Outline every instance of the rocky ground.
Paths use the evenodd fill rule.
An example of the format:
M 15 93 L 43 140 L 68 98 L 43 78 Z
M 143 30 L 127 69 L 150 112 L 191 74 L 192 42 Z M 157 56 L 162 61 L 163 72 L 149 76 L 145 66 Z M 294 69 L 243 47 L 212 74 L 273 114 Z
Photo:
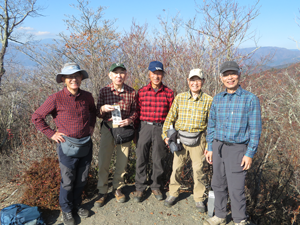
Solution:
M 124 203 L 118 203 L 112 194 L 109 194 L 107 202 L 103 207 L 99 208 L 94 207 L 94 203 L 98 196 L 95 196 L 91 199 L 86 200 L 83 206 L 90 210 L 91 214 L 88 218 L 80 219 L 77 215 L 75 218 L 77 224 L 86 225 L 97 225 L 101 224 L 105 225 L 126 224 L 170 224 L 177 225 L 202 224 L 203 220 L 207 217 L 207 213 L 199 213 L 196 209 L 192 194 L 187 192 L 181 193 L 175 205 L 170 208 L 165 207 L 162 200 L 161 203 L 155 199 L 150 190 L 147 191 L 144 201 L 140 203 L 133 202 L 132 193 L 135 189 L 135 185 L 129 185 L 123 189 L 123 190 L 128 200 Z M 11 204 L 19 203 L 19 200 L 21 196 L 22 188 L 16 181 L 0 186 L 0 197 L 1 209 Z M 62 225 L 60 211 L 56 210 L 56 211 L 43 212 L 43 217 L 47 225 Z M 228 224 L 233 225 L 233 223 L 229 214 L 227 220 Z

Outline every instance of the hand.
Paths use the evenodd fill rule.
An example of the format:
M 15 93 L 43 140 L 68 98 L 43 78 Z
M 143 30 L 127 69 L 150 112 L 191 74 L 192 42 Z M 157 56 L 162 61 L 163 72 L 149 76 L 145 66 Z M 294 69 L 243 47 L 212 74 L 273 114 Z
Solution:
M 169 138 L 165 138 L 164 140 L 165 144 L 169 147 L 168 140 L 169 142 Z
M 204 155 L 205 153 L 206 160 L 209 164 L 213 164 L 212 158 L 213 152 L 211 151 L 205 150 Z
M 94 127 L 90 126 L 90 136 L 93 136 L 94 131 Z
M 248 157 L 249 156 L 244 156 L 242 160 L 241 166 L 243 166 L 243 170 L 247 170 L 250 169 L 252 162 L 252 158 Z
M 131 119 L 126 119 L 119 122 L 120 127 L 123 127 L 129 125 L 133 122 Z
M 107 105 L 103 105 L 101 108 L 101 111 L 104 112 L 110 112 L 115 110 L 115 108 L 113 106 L 109 105 L 105 104 Z
M 57 142 L 57 143 L 61 143 L 65 142 L 65 140 L 62 136 L 62 135 L 67 136 L 63 133 L 57 132 L 50 138 L 53 140 Z

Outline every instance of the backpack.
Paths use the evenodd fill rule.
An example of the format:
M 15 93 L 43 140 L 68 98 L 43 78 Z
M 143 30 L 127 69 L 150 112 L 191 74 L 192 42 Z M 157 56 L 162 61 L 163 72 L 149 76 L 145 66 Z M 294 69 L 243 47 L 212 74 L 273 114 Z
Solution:
M 14 204 L 9 206 L 2 209 L 0 213 L 1 225 L 45 225 L 37 206 L 33 207 L 23 204 Z

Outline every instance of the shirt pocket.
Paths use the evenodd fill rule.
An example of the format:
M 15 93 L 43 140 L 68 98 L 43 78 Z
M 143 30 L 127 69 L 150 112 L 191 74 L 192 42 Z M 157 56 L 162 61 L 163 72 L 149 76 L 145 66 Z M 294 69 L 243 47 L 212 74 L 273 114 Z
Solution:
M 78 108 L 81 113 L 80 113 L 82 116 L 83 122 L 87 122 L 85 121 L 89 120 L 90 114 L 89 108 L 89 104 L 85 101 L 79 101 L 79 106 Z

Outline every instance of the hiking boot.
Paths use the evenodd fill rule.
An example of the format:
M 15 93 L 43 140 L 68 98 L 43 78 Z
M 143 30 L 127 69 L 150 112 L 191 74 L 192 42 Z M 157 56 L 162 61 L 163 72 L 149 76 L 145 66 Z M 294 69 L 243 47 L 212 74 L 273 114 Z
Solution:
M 216 216 L 214 216 L 208 219 L 203 222 L 203 225 L 226 225 L 226 218 L 220 218 Z
M 236 225 L 250 225 L 250 222 L 246 220 L 242 220 L 241 222 L 237 223 L 234 224 Z
M 73 217 L 72 212 L 63 212 L 62 210 L 62 220 L 64 224 L 65 225 L 75 225 L 75 221 Z
M 122 203 L 124 203 L 126 199 L 125 195 L 122 193 L 121 189 L 116 189 L 118 190 L 114 190 L 114 194 L 117 201 L 117 202 Z
M 196 203 L 196 208 L 199 212 L 204 213 L 206 210 L 205 204 L 202 202 L 196 202 L 195 205 Z
M 160 190 L 152 190 L 152 194 L 154 194 L 155 198 L 159 201 L 163 200 L 163 196 Z
M 99 198 L 94 204 L 94 206 L 98 207 L 102 207 L 105 203 L 107 196 L 106 192 L 105 194 L 99 194 Z
M 136 191 L 133 193 L 134 199 L 133 197 L 134 202 L 139 203 L 137 202 L 141 202 L 144 196 L 144 191 Z
M 80 206 L 79 206 L 75 208 L 75 212 L 77 213 L 80 218 L 87 218 L 89 215 L 89 211 L 88 210 L 83 208 Z
M 167 197 L 168 198 L 164 201 L 164 205 L 167 207 L 172 207 L 175 202 L 176 198 L 177 197 L 171 196 Z

